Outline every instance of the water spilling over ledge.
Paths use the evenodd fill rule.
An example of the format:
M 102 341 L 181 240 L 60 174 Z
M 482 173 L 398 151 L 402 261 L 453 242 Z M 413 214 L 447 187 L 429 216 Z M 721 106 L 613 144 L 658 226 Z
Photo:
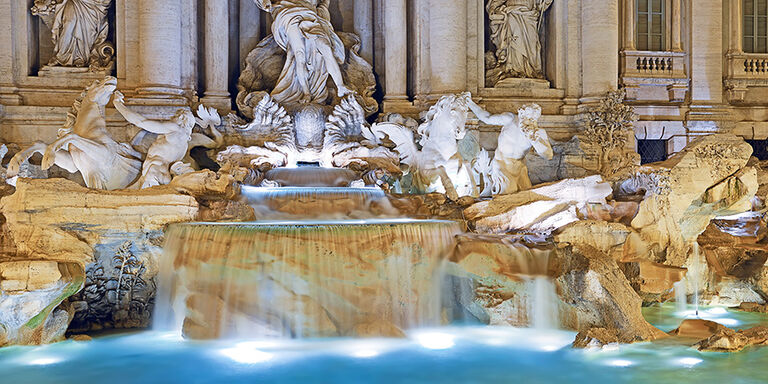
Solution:
M 172 225 L 169 229 L 160 274 L 155 326 L 162 329 L 181 329 L 186 337 L 202 339 L 237 337 L 325 337 L 350 335 L 363 336 L 398 336 L 404 329 L 440 325 L 440 299 L 441 265 L 454 249 L 454 236 L 460 232 L 460 226 L 454 222 L 430 220 L 378 220 L 256 222 L 252 223 L 200 223 Z
M 325 218 L 330 217 L 346 218 L 351 217 L 370 217 L 374 215 L 369 210 L 373 202 L 389 203 L 385 194 L 380 188 L 365 187 L 361 188 L 337 187 L 279 187 L 275 188 L 243 186 L 241 192 L 245 201 L 253 207 L 258 218 L 271 219 L 299 218 L 303 219 L 317 217 Z

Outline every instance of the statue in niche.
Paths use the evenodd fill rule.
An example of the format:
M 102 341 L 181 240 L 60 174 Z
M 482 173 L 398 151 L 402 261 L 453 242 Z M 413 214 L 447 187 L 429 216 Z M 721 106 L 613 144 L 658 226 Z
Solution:
M 359 56 L 360 40 L 355 34 L 334 31 L 328 10 L 329 0 L 253 0 L 259 8 L 270 13 L 273 17 L 272 34 L 260 42 L 246 60 L 246 67 L 239 80 L 237 102 L 240 112 L 247 117 L 252 118 L 254 109 L 267 93 L 276 101 L 290 110 L 292 104 L 315 104 L 326 106 L 337 104 L 347 95 L 354 94 L 368 116 L 378 110 L 378 104 L 372 97 L 376 84 L 372 66 Z
M 517 115 L 513 113 L 505 113 L 494 115 L 483 109 L 470 99 L 468 103 L 469 107 L 482 122 L 491 125 L 502 126 L 496 151 L 492 160 L 485 154 L 481 156 L 475 169 L 487 170 L 480 172 L 487 181 L 484 185 L 482 196 L 509 194 L 531 189 L 532 185 L 524 159 L 528 152 L 532 149 L 540 156 L 548 160 L 552 159 L 554 155 L 547 133 L 537 125 L 541 115 L 541 108 L 535 104 L 524 106 L 520 108 Z
M 502 80 L 510 78 L 522 78 L 545 79 L 542 63 L 542 48 L 539 35 L 543 19 L 543 14 L 551 5 L 554 0 L 488 0 L 486 8 L 489 15 L 491 40 L 495 48 L 495 52 L 489 52 L 487 66 L 486 81 L 489 86 L 495 85 Z
M 272 33 L 277 43 L 287 54 L 284 68 L 272 95 L 279 102 L 298 102 L 307 103 L 319 100 L 324 100 L 327 96 L 327 81 L 329 76 L 334 82 L 339 98 L 353 92 L 344 85 L 340 66 L 345 60 L 345 47 L 330 23 L 330 14 L 328 10 L 329 0 L 253 0 L 261 9 L 271 13 L 273 18 Z
M 112 0 L 35 0 L 31 13 L 40 17 L 51 30 L 54 47 L 53 55 L 48 64 L 50 66 L 81 67 L 89 67 L 94 70 L 103 70 L 111 67 L 114 50 L 112 43 L 107 41 L 109 30 L 107 14 Z
M 194 114 L 187 108 L 179 109 L 175 115 L 168 121 L 151 120 L 131 110 L 124 105 L 124 95 L 119 91 L 115 92 L 114 103 L 115 107 L 127 121 L 148 132 L 158 135 L 149 148 L 142 166 L 141 177 L 134 186 L 142 189 L 170 183 L 172 179 L 171 166 L 182 161 L 188 153 L 196 121 Z
M 109 76 L 102 80 L 96 81 L 85 90 L 73 106 L 72 111 L 68 113 L 66 125 L 58 131 L 58 139 L 49 145 L 39 142 L 17 154 L 9 163 L 8 178 L 17 175 L 22 165 L 35 153 L 43 153 L 42 168 L 47 170 L 54 164 L 72 173 L 80 172 L 87 187 L 97 189 L 113 190 L 126 188 L 136 180 L 140 173 L 142 166 L 141 154 L 126 143 L 119 143 L 112 138 L 107 131 L 105 117 L 105 107 L 115 91 L 117 84 L 117 78 Z

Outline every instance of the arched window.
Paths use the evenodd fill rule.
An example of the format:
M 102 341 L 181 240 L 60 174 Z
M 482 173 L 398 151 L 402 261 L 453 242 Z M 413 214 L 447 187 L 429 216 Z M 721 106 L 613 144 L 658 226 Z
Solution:
M 743 12 L 744 16 L 743 25 L 743 48 L 746 53 L 768 53 L 768 0 L 743 0 Z
M 666 0 L 636 0 L 636 39 L 637 49 L 641 51 L 664 51 L 666 47 L 665 31 L 666 27 L 665 6 Z

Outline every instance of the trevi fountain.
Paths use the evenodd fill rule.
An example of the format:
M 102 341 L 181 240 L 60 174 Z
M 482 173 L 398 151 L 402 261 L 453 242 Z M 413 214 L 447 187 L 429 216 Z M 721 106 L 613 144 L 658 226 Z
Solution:
M 761 383 L 768 359 L 768 0 L 0 0 L 0 383 L 511 383 L 546 382 Z

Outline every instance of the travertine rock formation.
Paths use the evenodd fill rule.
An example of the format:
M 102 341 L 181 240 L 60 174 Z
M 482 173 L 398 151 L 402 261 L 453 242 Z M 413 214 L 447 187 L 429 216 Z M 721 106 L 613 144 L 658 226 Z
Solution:
M 645 197 L 641 204 L 637 215 L 632 222 L 632 226 L 640 235 L 653 261 L 675 266 L 682 266 L 687 260 L 691 243 L 705 230 L 711 219 L 718 216 L 743 212 L 751 209 L 751 199 L 757 190 L 756 170 L 745 167 L 752 153 L 751 147 L 742 139 L 732 135 L 719 134 L 703 137 L 688 145 L 686 149 L 664 162 L 641 167 L 637 174 L 622 184 L 622 192 L 645 192 Z
M 179 194 L 167 187 L 136 191 L 104 191 L 87 189 L 64 179 L 20 179 L 14 194 L 0 200 L 0 209 L 5 219 L 3 241 L 7 244 L 0 255 L 0 267 L 3 271 L 0 286 L 5 293 L 12 293 L 23 302 L 40 302 L 43 308 L 28 307 L 43 323 L 54 322 L 58 328 L 43 327 L 36 331 L 36 336 L 26 336 L 16 330 L 21 325 L 17 320 L 7 332 L 20 334 L 9 342 L 21 344 L 45 342 L 60 338 L 74 314 L 73 328 L 86 329 L 137 327 L 148 325 L 155 288 L 154 278 L 165 225 L 169 223 L 195 220 L 198 213 L 198 203 L 193 197 Z M 70 304 L 60 306 L 67 299 Z M 62 276 L 57 279 L 56 269 Z
M 476 321 L 487 322 L 493 325 L 529 326 L 535 324 L 535 312 L 533 300 L 552 300 L 547 304 L 557 312 L 549 315 L 550 325 L 585 332 L 598 327 L 613 336 L 609 339 L 626 343 L 651 340 L 664 336 L 663 332 L 650 325 L 643 317 L 641 312 L 642 300 L 629 283 L 619 267 L 618 263 L 605 253 L 587 245 L 575 246 L 564 244 L 560 246 L 524 244 L 514 237 L 494 235 L 466 235 L 458 237 L 457 249 L 448 272 L 453 284 L 451 298 L 462 307 L 460 312 L 453 308 L 453 314 L 462 313 Z M 536 277 L 553 279 L 556 295 L 552 297 L 534 297 Z
M 539 186 L 530 190 L 508 195 L 498 196 L 488 201 L 483 201 L 471 206 L 464 211 L 465 218 L 473 223 L 477 231 L 481 233 L 530 232 L 547 234 L 561 227 L 579 220 L 586 212 L 588 205 L 593 204 L 601 205 L 606 204 L 606 197 L 612 194 L 611 185 L 603 182 L 602 177 L 597 175 L 579 179 L 569 179 L 554 183 Z

